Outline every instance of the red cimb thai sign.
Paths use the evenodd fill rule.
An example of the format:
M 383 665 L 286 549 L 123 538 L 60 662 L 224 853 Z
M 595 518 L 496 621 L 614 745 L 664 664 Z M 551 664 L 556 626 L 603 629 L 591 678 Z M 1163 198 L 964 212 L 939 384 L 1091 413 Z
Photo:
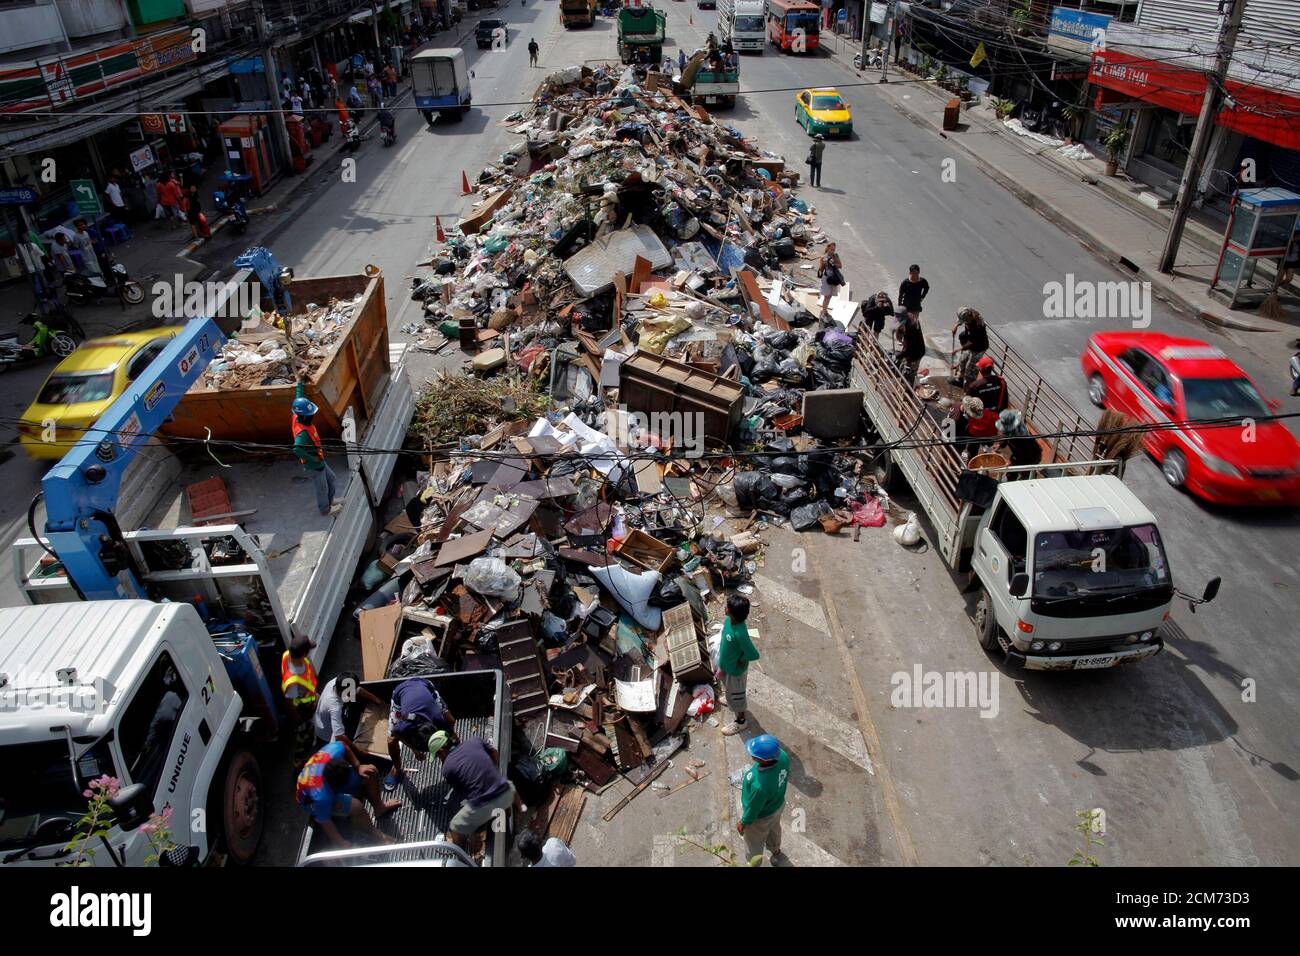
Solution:
M 1207 75 L 1203 72 L 1182 67 L 1167 61 L 1169 57 L 1146 57 L 1108 49 L 1093 52 L 1088 79 L 1096 85 L 1125 96 L 1190 115 L 1199 114 L 1205 94 Z M 1291 149 L 1300 149 L 1300 98 L 1277 90 L 1248 84 L 1229 78 L 1225 85 L 1232 100 L 1219 113 L 1217 124 L 1255 138 Z

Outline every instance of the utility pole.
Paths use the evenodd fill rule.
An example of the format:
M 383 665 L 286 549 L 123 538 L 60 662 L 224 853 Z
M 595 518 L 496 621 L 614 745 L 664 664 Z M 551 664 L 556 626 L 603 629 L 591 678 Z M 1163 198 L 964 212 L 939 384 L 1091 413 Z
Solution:
M 888 83 L 888 69 L 890 58 L 890 51 L 892 47 L 895 16 L 895 0 L 888 0 L 885 21 L 885 43 L 882 53 L 882 62 L 880 83 Z
M 269 27 L 265 18 L 263 0 L 254 0 L 253 6 L 255 27 L 261 56 L 263 60 L 265 80 L 268 88 L 268 96 L 272 111 L 270 126 L 277 149 L 281 154 L 287 168 L 292 162 L 292 153 L 285 121 L 284 106 L 281 95 L 280 82 L 276 69 L 276 62 L 269 35 Z
M 376 57 L 377 61 L 375 65 L 377 71 L 384 58 L 384 53 L 380 36 L 379 19 L 379 5 L 373 2 L 371 4 L 373 29 L 375 41 Z
M 870 11 L 873 4 L 872 0 L 863 0 L 863 9 L 861 29 L 861 62 L 865 65 L 867 60 L 867 56 L 869 45 L 869 37 Z
M 1206 77 L 1206 91 L 1181 181 L 1159 266 L 1161 273 L 1173 274 L 1180 244 L 1190 210 L 1194 190 L 1201 176 L 1216 118 L 1223 101 L 1226 80 L 1237 37 L 1242 24 L 1246 0 L 1220 0 L 1215 70 Z

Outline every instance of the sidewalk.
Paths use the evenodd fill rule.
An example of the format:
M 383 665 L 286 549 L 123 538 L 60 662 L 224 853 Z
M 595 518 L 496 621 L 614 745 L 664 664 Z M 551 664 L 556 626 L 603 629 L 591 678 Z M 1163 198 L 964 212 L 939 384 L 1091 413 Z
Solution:
M 1248 332 L 1281 334 L 1292 340 L 1300 329 L 1300 297 L 1290 288 L 1279 290 L 1283 317 L 1275 320 L 1246 310 L 1233 310 L 1207 292 L 1216 267 L 1221 236 L 1201 223 L 1189 220 L 1172 277 L 1158 270 L 1170 213 L 1147 205 L 1137 195 L 1144 188 L 1124 177 L 1105 177 L 1103 159 L 1073 160 L 1063 157 L 1058 149 L 1012 133 L 994 115 L 989 106 L 963 107 L 958 131 L 942 131 L 943 107 L 952 95 L 907 73 L 890 74 L 896 79 L 875 87 L 878 94 L 919 126 L 927 127 L 968 155 L 985 174 L 1099 256 L 1151 284 L 1152 294 L 1214 326 Z M 852 49 L 839 54 L 827 47 L 831 57 L 852 69 Z

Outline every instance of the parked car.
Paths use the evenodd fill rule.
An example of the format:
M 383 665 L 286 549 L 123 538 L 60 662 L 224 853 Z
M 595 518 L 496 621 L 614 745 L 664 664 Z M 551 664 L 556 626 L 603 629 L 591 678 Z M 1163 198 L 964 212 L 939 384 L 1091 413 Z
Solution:
M 498 39 L 501 45 L 505 45 L 508 39 L 508 29 L 505 21 L 501 19 L 490 18 L 479 20 L 475 30 L 476 45 L 481 49 L 491 48 Z
M 58 460 L 149 365 L 178 331 L 180 327 L 160 327 L 87 340 L 57 365 L 43 384 L 35 399 L 24 412 L 19 426 L 20 442 L 30 458 L 38 460 Z
M 1264 398 L 1253 380 L 1220 349 L 1198 340 L 1148 332 L 1105 332 L 1092 335 L 1081 361 L 1091 401 L 1099 407 L 1117 410 L 1144 423 L 1170 425 L 1146 434 L 1145 445 L 1171 486 L 1186 490 L 1210 502 L 1232 505 L 1300 505 L 1300 443 L 1282 422 L 1262 420 L 1280 409 L 1279 401 Z M 1212 420 L 1234 421 L 1229 426 L 1178 426 L 1183 422 L 1206 422 Z
M 825 136 L 850 136 L 852 132 L 852 120 L 851 109 L 835 88 L 816 88 L 800 91 L 796 97 L 796 119 L 809 135 L 821 134 Z

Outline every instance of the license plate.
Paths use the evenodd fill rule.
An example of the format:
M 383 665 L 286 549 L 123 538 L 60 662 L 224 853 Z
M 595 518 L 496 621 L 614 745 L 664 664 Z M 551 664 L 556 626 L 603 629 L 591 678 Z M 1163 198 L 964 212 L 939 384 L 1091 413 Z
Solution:
M 841 131 L 840 127 L 836 127 L 828 127 L 827 132 L 831 134 L 837 134 Z
M 1104 656 L 1097 656 L 1080 658 L 1075 661 L 1074 669 L 1095 669 L 1106 668 L 1114 665 L 1117 660 L 1117 655 L 1106 655 Z
M 1281 500 L 1281 492 L 1276 489 L 1264 489 L 1257 492 L 1257 496 L 1260 500 L 1271 501 Z

